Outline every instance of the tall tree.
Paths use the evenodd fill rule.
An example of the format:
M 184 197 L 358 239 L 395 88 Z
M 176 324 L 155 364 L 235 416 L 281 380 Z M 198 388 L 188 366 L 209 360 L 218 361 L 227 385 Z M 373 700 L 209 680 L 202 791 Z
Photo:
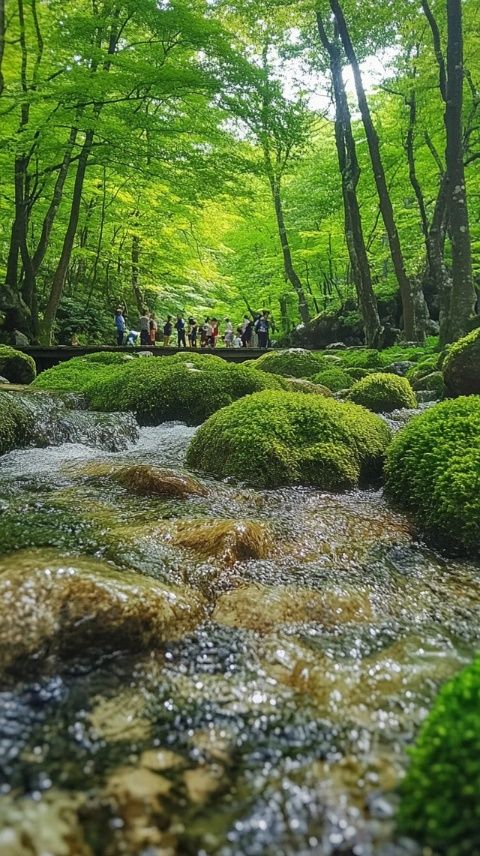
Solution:
M 447 97 L 445 115 L 446 141 L 446 161 L 448 177 L 448 204 L 449 224 L 452 248 L 452 287 L 448 328 L 446 332 L 446 339 L 450 341 L 458 338 L 466 332 L 469 320 L 474 313 L 475 295 L 473 284 L 471 243 L 464 162 L 463 109 L 463 90 L 464 80 L 463 47 L 462 4 L 461 0 L 447 0 Z
M 345 221 L 345 232 L 353 278 L 357 292 L 358 300 L 365 328 L 366 343 L 371 347 L 378 347 L 381 329 L 376 297 L 373 288 L 370 266 L 364 238 L 361 214 L 357 194 L 360 172 L 347 97 L 343 77 L 341 51 L 336 31 L 332 40 L 328 36 L 321 13 L 317 11 L 316 16 L 317 26 L 321 42 L 329 58 L 336 110 L 335 136 L 342 187 Z
M 335 17 L 342 42 L 348 61 L 352 68 L 359 108 L 365 130 L 379 201 L 380 208 L 386 231 L 393 265 L 401 294 L 403 313 L 404 333 L 407 340 L 413 340 L 417 338 L 417 331 L 415 305 L 412 290 L 412 284 L 407 274 L 399 236 L 381 154 L 378 135 L 373 122 L 364 86 L 359 62 L 351 38 L 349 30 L 343 10 L 339 0 L 330 0 L 331 9 Z

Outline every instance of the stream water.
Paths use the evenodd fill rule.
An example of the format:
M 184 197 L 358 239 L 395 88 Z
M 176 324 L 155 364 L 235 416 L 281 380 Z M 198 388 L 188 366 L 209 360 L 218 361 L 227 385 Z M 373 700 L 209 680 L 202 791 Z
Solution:
M 416 845 L 395 832 L 396 790 L 407 761 L 407 751 L 441 683 L 473 657 L 480 637 L 480 567 L 465 561 L 447 560 L 420 541 L 405 518 L 388 508 L 380 492 L 360 491 L 337 496 L 299 487 L 266 492 L 201 479 L 206 494 L 171 499 L 138 495 L 111 476 L 119 468 L 138 463 L 182 470 L 186 449 L 194 430 L 177 423 L 138 431 L 129 418 L 100 417 L 72 410 L 61 427 L 44 429 L 44 446 L 7 453 L 0 461 L 0 582 L 13 570 L 26 575 L 37 569 L 59 580 L 92 567 L 97 578 L 113 573 L 178 592 L 192 608 L 191 621 L 163 638 L 136 645 L 120 635 L 111 646 L 100 641 L 82 645 L 82 629 L 58 660 L 47 649 L 26 671 L 9 671 L 0 691 L 0 852 L 5 856 L 101 856 L 190 856 L 285 856 L 337 854 L 395 856 L 420 853 Z M 12 621 L 16 639 L 0 639 L 8 655 L 28 637 L 28 630 Z M 64 603 L 60 614 L 49 617 L 49 645 L 67 623 Z M 243 531 L 256 533 L 256 549 L 238 549 Z M 224 520 L 227 536 L 209 539 L 208 532 Z M 138 609 L 150 621 L 148 587 Z M 18 589 L 28 601 L 33 590 Z

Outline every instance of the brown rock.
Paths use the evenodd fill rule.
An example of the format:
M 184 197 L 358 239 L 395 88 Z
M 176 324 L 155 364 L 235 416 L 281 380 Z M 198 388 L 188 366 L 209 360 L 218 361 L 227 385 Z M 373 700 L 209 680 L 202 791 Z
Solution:
M 341 589 L 330 589 L 320 592 L 286 586 L 282 587 L 267 587 L 259 585 L 246 585 L 223 594 L 218 600 L 212 618 L 221 624 L 255 630 L 261 633 L 267 633 L 274 629 L 291 623 L 304 622 L 317 622 L 330 626 L 340 623 L 357 622 L 364 622 L 372 619 L 372 607 L 367 594 Z
M 203 601 L 200 595 L 187 587 L 178 588 L 168 587 L 148 577 L 133 572 L 116 570 L 106 563 L 90 559 L 65 557 L 55 551 L 33 550 L 19 552 L 0 561 L 0 669 L 11 669 L 29 659 L 32 664 L 48 657 L 64 657 L 96 650 L 145 650 L 171 638 L 177 638 L 195 626 L 203 617 Z
M 207 492 L 206 488 L 191 476 L 171 470 L 141 464 L 123 468 L 113 473 L 112 477 L 126 487 L 136 493 L 144 495 L 154 495 L 178 498 L 191 495 L 206 496 Z
M 219 558 L 228 564 L 233 564 L 237 561 L 252 559 L 263 559 L 269 555 L 271 547 L 271 535 L 267 526 L 259 522 L 248 520 L 231 520 L 227 519 L 193 520 L 179 520 L 170 531 L 168 536 L 172 543 L 181 547 L 193 550 L 202 556 Z
M 210 797 L 218 791 L 220 787 L 223 774 L 223 767 L 215 765 L 211 767 L 199 767 L 189 770 L 184 773 L 184 779 L 189 799 L 194 803 L 200 805 L 206 803 Z

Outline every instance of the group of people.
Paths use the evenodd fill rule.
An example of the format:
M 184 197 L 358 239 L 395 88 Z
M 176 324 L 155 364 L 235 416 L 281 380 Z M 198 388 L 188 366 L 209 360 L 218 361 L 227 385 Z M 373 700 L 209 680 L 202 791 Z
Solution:
M 229 318 L 224 319 L 224 327 L 222 332 L 220 322 L 216 317 L 207 318 L 200 324 L 191 316 L 186 321 L 181 313 L 175 318 L 169 314 L 163 326 L 163 346 L 168 347 L 175 343 L 178 348 L 197 347 L 214 349 L 221 336 L 226 348 L 254 348 L 267 349 L 270 344 L 272 325 L 269 312 L 265 310 L 252 316 L 245 315 L 241 324 L 235 327 Z M 115 325 L 118 345 L 128 345 L 155 346 L 159 338 L 159 323 L 154 313 L 144 308 L 139 318 L 139 330 L 127 330 L 124 307 L 118 307 L 115 314 Z

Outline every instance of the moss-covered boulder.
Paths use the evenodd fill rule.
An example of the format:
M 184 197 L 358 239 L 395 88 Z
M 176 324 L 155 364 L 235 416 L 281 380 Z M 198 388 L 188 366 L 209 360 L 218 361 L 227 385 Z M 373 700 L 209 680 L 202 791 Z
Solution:
M 34 360 L 29 356 L 7 345 L 0 345 L 0 375 L 12 383 L 19 384 L 29 384 L 36 378 L 36 368 Z
M 313 376 L 312 381 L 325 386 L 333 392 L 338 392 L 338 391 L 350 388 L 355 381 L 351 375 L 341 368 L 332 367 L 331 369 L 324 370 Z
M 255 367 L 262 371 L 287 377 L 308 378 L 314 375 L 322 368 L 322 364 L 318 357 L 310 351 L 298 348 L 294 348 L 286 350 L 271 351 L 258 358 L 255 362 Z
M 382 419 L 355 405 L 340 403 L 331 398 L 301 395 L 293 393 L 267 391 L 249 397 L 223 409 L 209 419 L 199 430 L 190 445 L 187 458 L 189 465 L 219 477 L 232 477 L 260 488 L 299 483 L 329 490 L 345 490 L 379 475 L 391 433 Z
M 457 396 L 475 394 L 480 394 L 480 327 L 451 346 L 443 363 L 442 369 L 448 394 L 452 396 Z
M 106 362 L 95 355 L 89 358 L 76 358 L 42 373 L 34 384 L 41 388 L 85 393 L 92 409 L 103 411 L 133 411 L 143 425 L 155 425 L 165 421 L 180 420 L 192 425 L 199 424 L 217 410 L 246 395 L 266 389 L 283 389 L 283 379 L 255 370 L 247 366 L 232 364 L 214 356 L 197 354 L 183 354 L 169 357 L 133 358 Z
M 446 389 L 442 372 L 438 371 L 435 371 L 431 373 L 423 376 L 412 383 L 413 389 L 416 391 L 428 391 L 434 393 L 435 398 L 439 400 L 443 399 L 446 393 Z
M 354 383 L 349 394 L 349 399 L 354 402 L 363 406 L 376 413 L 385 413 L 404 408 L 415 408 L 417 404 L 416 395 L 407 379 L 393 374 L 378 372 L 370 375 Z
M 313 379 L 297 378 L 283 378 L 284 388 L 288 391 L 297 392 L 307 394 L 313 394 L 331 397 L 332 391 L 327 387 L 319 383 L 313 381 Z
M 386 490 L 388 495 L 404 509 L 412 512 L 419 525 L 445 544 L 476 554 L 480 553 L 480 396 L 470 396 L 442 402 L 416 417 L 396 436 L 388 453 Z
M 442 687 L 429 715 L 423 725 L 411 755 L 410 766 L 401 789 L 402 797 L 398 815 L 398 823 L 400 830 L 434 853 L 467 856 L 479 852 L 480 832 L 480 658 Z
M 86 653 L 120 649 L 137 651 L 160 645 L 166 639 L 177 638 L 195 626 L 203 618 L 203 599 L 192 589 L 168 587 L 150 578 L 127 571 L 117 571 L 106 563 L 90 559 L 67 558 L 53 551 L 33 550 L 16 553 L 0 560 L 0 600 L 2 604 L 0 627 L 0 669 L 10 671 L 24 668 L 27 661 L 33 666 L 47 659 L 66 658 Z
M 13 449 L 24 446 L 28 441 L 31 433 L 33 416 L 20 401 L 15 401 L 15 394 L 0 391 L 0 455 Z
M 439 363 L 439 354 L 433 354 L 423 359 L 408 370 L 406 376 L 414 388 L 416 383 L 424 377 L 436 371 Z

